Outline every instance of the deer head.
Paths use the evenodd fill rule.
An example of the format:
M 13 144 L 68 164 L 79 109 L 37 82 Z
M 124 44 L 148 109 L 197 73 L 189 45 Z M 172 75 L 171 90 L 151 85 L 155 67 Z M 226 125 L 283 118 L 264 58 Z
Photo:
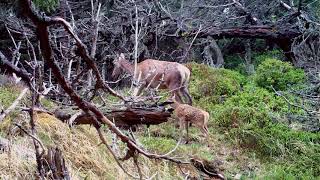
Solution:
M 122 71 L 121 61 L 126 61 L 125 57 L 123 53 L 120 54 L 120 55 L 115 58 L 113 62 L 114 66 L 113 73 L 112 71 L 112 76 L 113 78 L 117 78 L 120 74 Z

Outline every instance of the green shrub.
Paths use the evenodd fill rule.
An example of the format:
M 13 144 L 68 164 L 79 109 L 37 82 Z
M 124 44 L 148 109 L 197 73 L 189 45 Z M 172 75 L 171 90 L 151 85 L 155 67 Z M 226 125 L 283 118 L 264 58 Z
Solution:
M 268 59 L 283 59 L 285 58 L 282 52 L 278 50 L 274 50 L 272 51 L 267 51 L 262 53 L 260 52 L 253 52 L 252 55 L 252 66 L 253 64 L 255 71 L 259 65 L 263 62 Z M 227 69 L 231 69 L 239 72 L 244 75 L 248 75 L 247 73 L 245 61 L 240 55 L 227 55 L 225 58 L 225 66 Z
M 300 85 L 304 82 L 305 78 L 305 75 L 303 70 L 299 69 L 295 69 L 291 64 L 287 62 L 283 62 L 275 59 L 267 59 L 261 64 L 260 64 L 258 68 L 256 73 L 255 80 L 258 86 L 271 90 L 273 86 L 276 90 L 285 90 L 290 86 Z
M 224 59 L 225 60 L 225 64 L 224 67 L 228 69 L 231 69 L 236 70 L 239 66 L 240 65 L 244 63 L 244 59 L 240 57 L 242 56 L 235 54 L 232 55 L 226 55 Z
M 320 172 L 320 145 L 320 134 L 309 132 L 292 130 L 285 123 L 287 114 L 300 115 L 304 113 L 301 109 L 294 107 L 288 107 L 288 103 L 281 97 L 277 96 L 271 89 L 271 85 L 278 90 L 285 90 L 288 85 L 295 86 L 303 84 L 305 78 L 302 70 L 295 69 L 290 64 L 273 59 L 261 57 L 262 64 L 259 67 L 256 75 L 248 77 L 246 83 L 243 77 L 237 73 L 229 70 L 209 68 L 203 65 L 191 64 L 192 70 L 192 77 L 190 85 L 190 90 L 191 94 L 195 100 L 195 105 L 207 110 L 211 116 L 209 123 L 209 127 L 214 127 L 221 132 L 225 132 L 226 137 L 240 147 L 250 153 L 256 154 L 263 164 L 266 169 L 262 174 L 258 174 L 258 178 L 271 179 L 311 179 L 319 176 Z M 290 101 L 299 104 L 301 99 L 286 93 L 286 98 Z M 268 76 L 272 81 L 267 80 Z M 250 82 L 250 77 L 254 78 Z
M 50 12 L 54 11 L 59 5 L 59 0 L 33 0 L 33 1 L 37 8 L 39 8 L 41 11 Z
M 273 164 L 269 164 L 265 171 L 261 176 L 260 179 L 271 180 L 294 180 L 299 179 L 310 180 L 315 179 L 315 177 L 312 172 L 312 170 L 305 170 L 307 171 L 297 173 L 297 175 L 293 170 L 292 172 L 292 167 L 287 165 L 280 165 L 272 163 Z
M 285 58 L 282 52 L 278 50 L 272 50 L 274 51 L 269 51 L 261 53 L 253 53 L 252 58 L 253 56 L 253 63 L 256 69 L 261 63 L 263 63 L 265 61 L 269 59 L 285 59 Z
M 223 104 L 215 104 L 205 101 L 201 101 L 201 105 L 210 112 L 212 118 L 217 125 L 221 127 L 228 128 L 236 126 L 238 124 L 255 122 L 260 124 L 264 122 L 258 122 L 272 119 L 272 117 L 284 116 L 288 113 L 295 114 L 301 114 L 304 112 L 302 110 L 295 107 L 292 107 L 289 109 L 287 102 L 282 98 L 274 95 L 274 93 L 270 92 L 263 88 L 258 87 L 249 84 L 244 86 L 242 92 L 232 96 L 226 100 Z
M 202 100 L 200 99 L 210 97 L 210 102 L 218 102 L 221 95 L 222 96 L 230 96 L 235 94 L 239 92 L 242 84 L 244 83 L 244 77 L 240 73 L 233 71 L 225 69 L 217 69 L 206 66 L 201 64 L 192 63 L 187 65 L 192 68 L 192 73 L 189 87 L 191 96 L 197 101 Z
M 4 107 L 2 108 L 8 108 L 15 100 L 19 95 L 19 93 L 20 93 L 18 88 L 13 86 L 2 86 L 4 87 L 0 87 L 0 105 Z
M 253 124 L 245 124 L 239 128 L 236 128 L 231 131 L 231 136 L 237 139 L 239 144 L 243 147 L 256 152 L 259 154 L 261 159 L 265 159 L 274 165 L 282 166 L 282 168 L 289 174 L 298 177 L 312 176 L 315 177 L 320 175 L 320 168 L 318 165 L 320 162 L 320 133 L 315 133 L 293 130 L 282 124 L 276 123 L 270 123 L 264 127 L 258 127 Z M 269 167 L 270 171 L 274 167 Z M 282 176 L 278 174 L 274 173 L 278 176 Z
M 320 168 L 316 165 L 320 163 L 320 134 L 302 131 L 291 130 L 288 126 L 279 122 L 275 117 L 282 118 L 287 113 L 296 114 L 301 112 L 297 109 L 288 109 L 287 104 L 283 99 L 274 95 L 274 93 L 270 92 L 265 89 L 251 85 L 245 85 L 243 91 L 229 98 L 222 104 L 216 104 L 208 107 L 212 120 L 209 125 L 216 125 L 220 127 L 225 131 L 229 138 L 241 147 L 255 153 L 268 164 L 272 163 L 283 169 L 279 170 L 268 169 L 275 174 L 267 174 L 268 178 L 275 177 L 279 178 L 293 176 L 293 177 L 314 176 L 319 175 Z M 283 176 L 283 170 L 288 171 L 288 176 Z

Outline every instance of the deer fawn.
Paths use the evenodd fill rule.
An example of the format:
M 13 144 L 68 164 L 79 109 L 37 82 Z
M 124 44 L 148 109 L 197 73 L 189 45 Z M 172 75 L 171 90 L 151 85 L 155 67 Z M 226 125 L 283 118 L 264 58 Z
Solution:
M 209 113 L 201 109 L 191 106 L 187 104 L 182 104 L 176 101 L 174 95 L 172 99 L 173 101 L 172 108 L 173 106 L 174 110 L 175 114 L 179 120 L 180 128 L 183 131 L 185 128 L 187 132 L 187 140 L 186 140 L 188 143 L 188 129 L 189 123 L 192 123 L 193 124 L 200 129 L 200 130 L 204 135 L 207 141 L 208 141 L 208 128 L 207 126 L 209 118 Z
M 112 77 L 118 77 L 122 70 L 134 77 L 139 79 L 141 83 L 135 95 L 141 94 L 142 90 L 147 87 L 163 89 L 168 89 L 171 93 L 172 97 L 174 94 L 179 102 L 183 102 L 182 96 L 186 99 L 188 104 L 192 105 L 192 99 L 188 91 L 188 85 L 190 77 L 190 70 L 185 66 L 181 64 L 174 62 L 170 62 L 151 59 L 147 59 L 137 64 L 137 70 L 135 75 L 134 72 L 134 65 L 124 58 L 126 57 L 121 52 L 120 56 L 113 61 L 114 65 L 114 69 L 112 73 Z

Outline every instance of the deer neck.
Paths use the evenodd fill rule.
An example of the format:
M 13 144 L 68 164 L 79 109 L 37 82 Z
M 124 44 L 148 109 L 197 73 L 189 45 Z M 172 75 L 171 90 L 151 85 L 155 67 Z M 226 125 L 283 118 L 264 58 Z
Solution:
M 130 62 L 126 60 L 122 60 L 120 63 L 123 70 L 131 75 L 135 74 L 134 73 L 134 65 L 130 63 Z
M 174 101 L 173 102 L 170 106 L 174 109 L 176 109 L 180 104 L 178 102 Z

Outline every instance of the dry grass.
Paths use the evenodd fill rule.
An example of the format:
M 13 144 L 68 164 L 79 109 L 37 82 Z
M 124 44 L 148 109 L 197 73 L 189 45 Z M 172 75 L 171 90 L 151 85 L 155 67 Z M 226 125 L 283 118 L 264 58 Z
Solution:
M 99 142 L 95 129 L 89 126 L 76 127 L 72 129 L 68 128 L 67 125 L 61 122 L 48 114 L 40 113 L 37 118 L 37 125 L 38 135 L 46 147 L 47 146 L 56 146 L 63 150 L 63 154 L 69 167 L 69 169 L 73 179 L 97 179 L 102 177 L 109 179 L 127 179 L 127 176 L 120 176 L 123 174 L 122 170 L 118 167 L 113 159 L 103 146 L 98 146 Z M 22 137 L 16 137 L 12 138 L 11 150 L 9 152 L 0 154 L 0 170 L 1 178 L 7 178 L 11 179 L 13 178 L 34 179 L 34 174 L 36 165 L 35 163 L 34 150 L 32 142 L 30 138 L 26 136 Z
M 63 152 L 68 168 L 73 179 L 132 179 L 124 173 L 107 150 L 103 145 L 99 145 L 100 141 L 94 127 L 86 126 L 78 126 L 71 128 L 54 117 L 44 113 L 39 113 L 36 118 L 37 134 L 46 147 L 53 146 L 59 147 Z M 237 148 L 230 146 L 224 142 L 224 137 L 219 137 L 219 133 L 214 133 L 215 129 L 210 128 L 210 148 L 205 145 L 200 143 L 200 139 L 196 138 L 198 133 L 195 128 L 191 128 L 191 133 L 194 140 L 191 144 L 186 145 L 182 145 L 171 155 L 185 158 L 194 157 L 199 157 L 211 160 L 218 159 L 223 162 L 222 168 L 226 170 L 231 176 L 239 173 L 256 171 L 259 163 L 252 158 L 249 158 L 241 153 Z M 35 179 L 36 165 L 33 144 L 30 138 L 26 136 L 16 136 L 11 138 L 12 142 L 10 151 L 0 154 L 0 179 Z M 137 133 L 137 137 L 141 143 L 143 143 L 147 150 L 163 154 L 169 151 L 175 146 L 176 140 L 169 134 L 178 135 L 180 130 L 175 129 L 173 122 L 169 122 L 159 126 L 152 126 L 151 131 L 158 131 L 160 137 L 147 137 L 142 132 Z M 179 169 L 171 163 L 163 161 L 158 161 L 150 160 L 140 156 L 139 161 L 144 177 L 153 177 L 157 179 L 181 179 L 183 178 Z M 137 172 L 131 160 L 123 163 L 124 169 L 138 177 Z M 183 168 L 184 172 L 188 172 L 192 175 L 197 177 L 197 172 L 192 168 L 187 166 Z M 124 145 L 119 143 L 120 150 L 119 154 L 123 156 L 125 152 Z M 110 132 L 106 129 L 105 134 L 109 142 L 111 142 L 111 137 Z M 9 126 L 10 122 L 5 122 L 6 126 Z M 7 129 L 3 124 L 1 129 Z
M 100 141 L 94 127 L 86 126 L 77 126 L 70 129 L 67 125 L 58 120 L 52 116 L 44 113 L 38 113 L 36 120 L 37 132 L 38 136 L 46 147 L 50 146 L 59 147 L 62 151 L 72 178 L 73 179 L 130 179 L 116 163 L 112 156 L 103 145 L 99 145 Z M 27 136 L 17 136 L 11 138 L 12 142 L 10 151 L 2 153 L 0 151 L 0 179 L 35 179 L 36 166 L 33 143 L 31 139 Z M 158 179 L 180 179 L 181 175 L 174 165 L 161 161 L 157 162 L 149 160 L 140 156 L 139 161 L 144 177 L 149 177 L 153 176 Z M 137 176 L 136 170 L 131 160 L 130 160 L 123 163 L 124 168 L 129 172 Z M 110 143 L 111 134 L 106 131 L 105 134 Z M 1 127 L 2 130 L 8 128 L 10 123 L 6 121 L 6 126 Z M 120 148 L 121 150 L 120 154 L 124 155 L 126 149 Z M 119 147 L 123 147 L 123 144 L 119 143 Z
M 38 126 L 39 135 L 46 145 L 54 145 L 58 147 L 63 150 L 65 159 L 66 159 L 68 164 L 71 166 L 73 177 L 72 179 L 83 179 L 81 178 L 95 179 L 103 177 L 110 179 L 126 179 L 126 177 L 115 177 L 115 175 L 124 174 L 120 168 L 116 164 L 114 160 L 111 155 L 107 152 L 106 148 L 102 146 L 97 146 L 100 142 L 97 135 L 96 131 L 93 127 L 87 126 L 83 126 L 75 127 L 71 129 L 67 127 L 67 125 L 63 123 L 51 116 L 47 114 L 42 113 L 38 115 Z M 44 134 L 40 134 L 40 132 L 44 132 Z

